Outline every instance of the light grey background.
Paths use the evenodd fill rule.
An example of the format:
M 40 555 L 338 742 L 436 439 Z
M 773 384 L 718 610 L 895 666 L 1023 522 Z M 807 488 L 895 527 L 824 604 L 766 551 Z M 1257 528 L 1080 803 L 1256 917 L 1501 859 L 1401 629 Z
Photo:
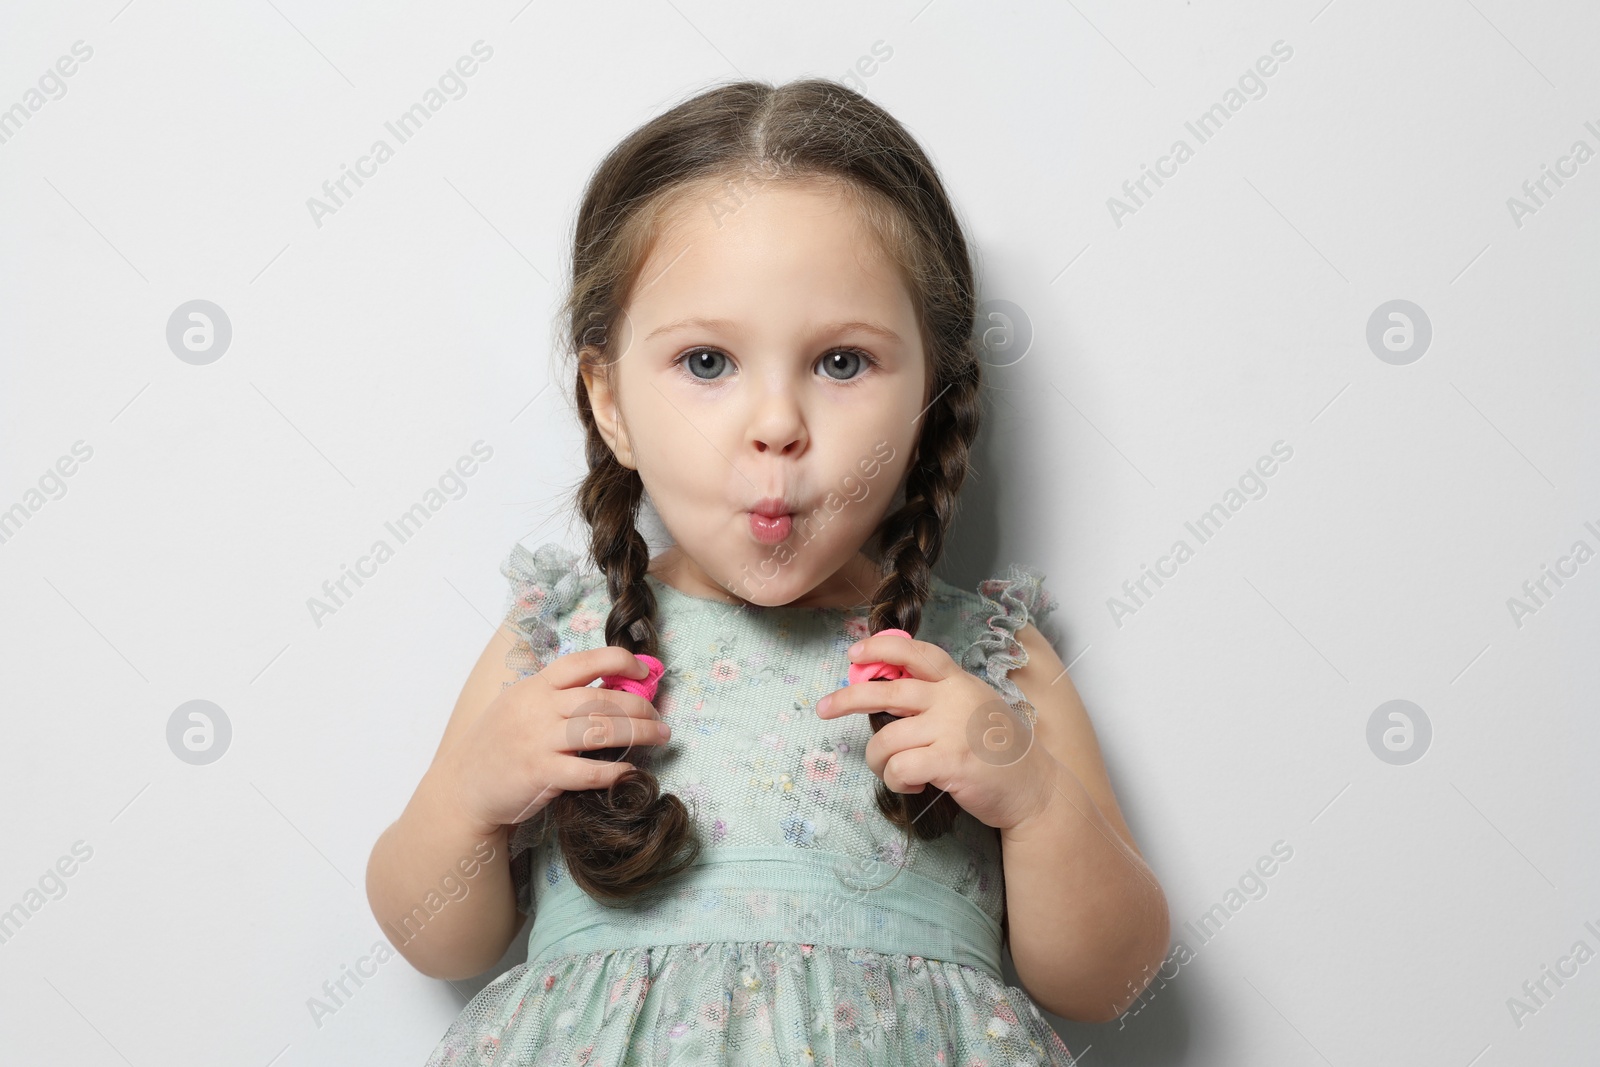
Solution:
M 420 1064 L 480 980 L 450 986 L 392 959 L 319 1026 L 307 1005 L 380 939 L 362 887 L 370 846 L 408 799 L 505 598 L 497 567 L 514 541 L 583 543 L 559 510 L 581 470 L 568 380 L 552 378 L 549 340 L 573 210 L 591 167 L 627 131 L 716 79 L 847 75 L 909 126 L 935 159 L 975 241 L 986 296 L 1021 308 L 1032 346 L 992 370 L 985 437 L 946 576 L 968 587 L 1014 560 L 1037 564 L 1063 605 L 1050 632 L 1093 716 L 1124 809 L 1195 955 L 1118 1024 L 1058 1026 L 1084 1064 L 1569 1064 L 1591 1054 L 1600 1010 L 1600 962 L 1588 962 L 1538 1006 L 1521 988 L 1584 942 L 1600 951 L 1600 871 L 1594 856 L 1600 560 L 1589 560 L 1518 624 L 1507 602 L 1581 540 L 1600 549 L 1595 405 L 1600 159 L 1590 160 L 1520 220 L 1507 202 L 1581 140 L 1600 151 L 1599 15 L 1591 4 L 1461 0 L 1123 4 L 832 3 L 786 7 L 662 0 L 621 5 L 108 2 L 3 6 L 0 109 L 21 103 L 78 40 L 93 52 L 0 143 L 0 509 L 25 508 L 0 548 L 3 845 L 0 906 L 24 917 L 0 948 L 0 1042 L 6 1063 L 149 1064 Z M 306 604 L 481 439 L 494 455 L 337 613 L 314 622 Z M 167 345 L 168 317 L 196 298 L 216 303 L 232 323 L 229 349 L 207 366 L 181 361 Z M 1395 698 L 1423 708 L 1433 732 L 1425 757 L 1397 767 L 1368 749 L 1368 718 Z M 1433 337 L 1421 359 L 1394 366 L 1367 346 L 1368 317 L 1397 298 L 1424 309 Z M 168 749 L 169 720 L 188 700 L 214 701 L 232 728 L 224 758 L 195 767 Z M 480 39 L 494 52 L 407 144 L 384 129 Z M 1294 453 L 1204 546 L 1185 530 L 1279 440 Z M 1281 40 L 1293 53 L 1205 144 L 1185 129 Z M 315 223 L 306 201 L 383 136 L 396 151 L 342 207 Z M 1107 602 L 1182 537 L 1196 554 L 1119 626 Z M 1195 154 L 1118 225 L 1107 202 L 1182 137 Z M 1294 854 L 1232 912 L 1228 894 L 1278 840 Z M 55 498 L 28 495 L 78 441 L 91 451 Z M 1227 922 L 1204 946 L 1184 928 L 1221 903 Z M 58 862 L 75 873 L 33 898 Z M 1514 1021 L 1508 997 L 1539 1009 Z

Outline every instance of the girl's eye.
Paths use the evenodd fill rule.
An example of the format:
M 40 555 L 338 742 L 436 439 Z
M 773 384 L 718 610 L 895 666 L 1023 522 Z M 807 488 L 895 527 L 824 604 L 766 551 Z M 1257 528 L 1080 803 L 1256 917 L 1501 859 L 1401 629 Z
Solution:
M 719 376 L 716 372 L 718 368 L 716 359 L 726 360 L 725 354 L 712 349 L 702 349 L 693 349 L 680 359 L 690 368 L 691 375 L 704 380 L 713 380 Z M 706 369 L 709 362 L 710 374 L 700 374 L 701 371 Z
M 831 379 L 841 381 L 847 381 L 860 377 L 855 370 L 872 364 L 871 357 L 856 349 L 837 349 L 824 356 L 820 364 Z
M 874 368 L 879 365 L 877 360 L 861 350 L 850 348 L 841 348 L 832 351 L 822 357 L 819 364 L 830 380 L 843 383 L 851 383 L 862 378 L 862 368 Z M 677 363 L 688 368 L 690 374 L 698 380 L 713 381 L 722 377 L 720 371 L 728 356 L 718 350 L 707 348 L 697 348 L 690 350 L 678 358 Z

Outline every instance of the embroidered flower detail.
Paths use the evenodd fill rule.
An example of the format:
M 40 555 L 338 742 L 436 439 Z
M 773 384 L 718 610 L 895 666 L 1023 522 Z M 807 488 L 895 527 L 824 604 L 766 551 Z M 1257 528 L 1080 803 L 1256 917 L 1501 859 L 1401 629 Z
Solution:
M 857 1010 L 854 1005 L 847 1001 L 842 1001 L 835 1005 L 833 1020 L 836 1025 L 845 1028 L 851 1028 L 855 1026 L 858 1015 Z
M 735 681 L 739 676 L 739 669 L 736 663 L 727 659 L 722 659 L 713 662 L 710 668 L 710 676 L 712 681 L 725 683 Z
M 796 814 L 791 814 L 784 817 L 780 822 L 785 838 L 790 844 L 799 845 L 810 845 L 814 840 L 818 832 L 816 823 L 811 819 L 804 818 Z
M 586 633 L 604 625 L 605 619 L 601 614 L 587 609 L 583 609 L 573 613 L 569 620 L 569 628 L 576 633 Z
M 846 620 L 844 626 L 847 643 L 852 644 L 871 635 L 868 619 L 864 617 L 854 616 Z
M 813 782 L 832 783 L 838 778 L 840 768 L 837 754 L 833 752 L 819 752 L 807 753 L 802 762 L 807 778 Z

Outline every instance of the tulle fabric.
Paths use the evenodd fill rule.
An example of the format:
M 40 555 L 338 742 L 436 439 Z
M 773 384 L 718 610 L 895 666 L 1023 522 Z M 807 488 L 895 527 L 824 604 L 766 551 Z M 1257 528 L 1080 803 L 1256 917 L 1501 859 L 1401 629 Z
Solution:
M 1058 602 L 1043 585 L 1043 575 L 1033 567 L 1012 563 L 1006 576 L 982 581 L 977 589 L 984 602 L 982 615 L 986 625 L 981 629 L 961 660 L 963 667 L 988 681 L 1031 726 L 1037 719 L 1036 710 L 1009 676 L 1009 672 L 1028 663 L 1028 654 L 1016 635 L 1029 622 L 1038 623 L 1059 606 Z
M 1076 1062 L 1027 997 L 977 969 L 915 956 L 889 956 L 866 950 L 769 941 L 700 943 L 590 953 L 517 966 L 484 989 L 451 1028 L 425 1067 L 536 1067 L 571 1064 L 640 1067 L 671 1064 L 810 1065 L 817 1067 L 1038 1067 Z

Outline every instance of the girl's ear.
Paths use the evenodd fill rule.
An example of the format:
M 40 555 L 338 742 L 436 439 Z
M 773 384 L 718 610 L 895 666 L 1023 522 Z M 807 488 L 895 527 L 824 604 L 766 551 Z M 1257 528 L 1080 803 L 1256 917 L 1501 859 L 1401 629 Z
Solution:
M 609 375 L 615 372 L 615 367 L 605 371 L 597 371 L 596 364 L 588 358 L 592 350 L 586 348 L 580 361 L 581 374 L 596 423 L 606 443 L 620 464 L 636 471 L 632 448 Z

